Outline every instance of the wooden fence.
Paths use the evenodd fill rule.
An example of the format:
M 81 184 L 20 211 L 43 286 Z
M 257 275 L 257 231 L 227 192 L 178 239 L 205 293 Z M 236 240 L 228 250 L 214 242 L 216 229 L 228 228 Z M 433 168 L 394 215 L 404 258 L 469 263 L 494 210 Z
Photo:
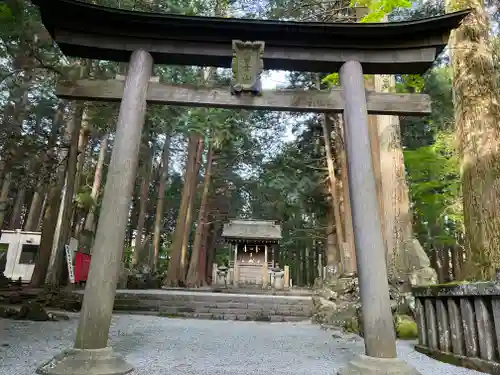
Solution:
M 413 288 L 416 306 L 416 317 L 419 334 L 419 342 L 416 346 L 416 350 L 441 361 L 465 367 L 492 374 L 500 374 L 500 282 L 483 282 L 479 283 L 465 283 L 446 286 L 440 285 Z

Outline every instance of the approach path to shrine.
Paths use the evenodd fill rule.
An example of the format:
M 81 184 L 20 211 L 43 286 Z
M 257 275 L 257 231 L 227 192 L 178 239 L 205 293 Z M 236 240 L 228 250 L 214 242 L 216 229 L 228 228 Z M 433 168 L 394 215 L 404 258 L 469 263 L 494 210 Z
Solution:
M 110 344 L 137 368 L 133 375 L 197 375 L 201 374 L 220 375 L 248 375 L 253 374 L 296 375 L 332 375 L 356 354 L 363 353 L 363 339 L 323 330 L 318 326 L 307 323 L 283 323 L 249 322 L 173 319 L 151 316 L 129 315 L 115 315 L 112 322 Z M 34 375 L 36 367 L 42 362 L 72 346 L 78 320 L 78 314 L 70 314 L 70 321 L 48 322 L 35 322 L 0 320 L 0 375 Z M 400 356 L 424 375 L 476 375 L 481 373 L 440 363 L 413 351 L 410 342 L 400 342 L 397 349 Z

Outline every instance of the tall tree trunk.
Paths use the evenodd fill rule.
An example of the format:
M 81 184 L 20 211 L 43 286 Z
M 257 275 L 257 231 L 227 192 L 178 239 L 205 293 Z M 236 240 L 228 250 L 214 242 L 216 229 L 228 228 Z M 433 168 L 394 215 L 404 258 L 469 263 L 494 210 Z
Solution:
M 412 238 L 412 220 L 410 208 L 409 192 L 406 180 L 404 160 L 398 116 L 388 116 L 378 115 L 377 120 L 380 157 L 380 168 L 382 187 L 383 208 L 382 215 L 384 221 L 385 241 L 387 248 L 387 264 L 389 280 L 397 279 L 399 271 L 407 271 L 397 269 L 397 255 L 402 253 L 404 243 Z M 395 87 L 395 77 L 390 75 L 375 75 L 375 91 L 382 92 L 390 92 L 391 88 Z
M 132 207 L 129 214 L 129 224 L 127 230 L 126 238 L 126 242 L 130 247 L 133 244 L 134 230 L 137 226 L 139 210 L 139 203 L 140 187 L 135 186 L 134 188 L 131 205 Z
M 77 171 L 79 134 L 81 129 L 85 107 L 85 102 L 72 102 L 71 118 L 68 122 L 67 131 L 70 135 L 69 143 L 69 150 L 66 152 L 68 156 L 60 206 L 59 209 L 52 247 L 46 279 L 46 283 L 54 285 L 59 285 L 64 282 L 63 277 L 65 274 L 65 267 L 66 262 L 65 257 L 64 247 L 68 240 L 72 224 L 71 219 L 73 215 L 74 188 Z M 78 78 L 82 78 L 88 76 L 92 67 L 91 60 L 83 60 L 81 64 L 74 68 L 78 70 Z
M 91 193 L 91 197 L 94 203 L 93 207 L 89 211 L 86 218 L 84 229 L 92 233 L 95 225 L 95 216 L 96 208 L 102 183 L 103 176 L 102 175 L 107 153 L 108 145 L 108 139 L 109 135 L 105 134 L 102 138 L 100 143 L 100 147 L 98 159 L 96 166 Z
M 183 191 L 182 191 L 181 202 L 176 222 L 176 226 L 171 247 L 171 251 L 167 274 L 164 280 L 164 284 L 168 286 L 178 286 L 181 279 L 180 269 L 181 259 L 181 254 L 185 228 L 186 220 L 185 220 L 188 212 L 190 199 L 189 193 L 191 189 L 191 185 L 196 185 L 196 181 L 192 180 L 193 173 L 192 172 L 196 167 L 196 160 L 198 145 L 201 139 L 198 134 L 193 134 L 189 137 L 187 158 L 185 170 Z
M 83 170 L 86 158 L 86 153 L 91 132 L 91 128 L 88 121 L 89 119 L 86 111 L 84 110 L 82 117 L 82 122 L 78 144 L 78 151 L 75 177 L 74 184 L 74 193 L 76 197 L 80 192 L 80 188 L 82 185 Z M 73 228 L 70 233 L 73 233 L 73 237 L 78 239 L 82 226 L 82 221 L 84 217 L 84 210 L 73 207 L 72 212 L 72 218 Z
M 190 178 L 194 183 L 190 184 L 189 197 L 189 204 L 187 214 L 186 216 L 185 229 L 183 237 L 183 241 L 181 251 L 180 274 L 181 278 L 180 281 L 185 285 L 185 279 L 187 271 L 188 261 L 188 255 L 189 241 L 191 232 L 193 211 L 196 199 L 196 192 L 198 184 L 201 161 L 203 153 L 203 149 L 204 145 L 201 137 L 197 147 L 196 159 L 195 162 L 195 166 L 192 172 L 192 176 Z
M 144 232 L 149 196 L 149 189 L 152 167 L 152 151 L 149 145 L 149 139 L 145 139 L 143 146 L 143 161 L 140 172 L 141 178 L 139 212 L 138 220 L 136 230 L 135 247 L 133 255 L 132 264 L 134 266 L 147 263 L 146 240 Z
M 65 176 L 65 169 L 64 165 L 60 165 L 55 172 L 55 177 L 48 192 L 47 196 L 42 204 L 42 208 L 40 212 L 45 214 L 39 216 L 43 223 L 36 222 L 36 227 L 42 226 L 42 231 L 40 243 L 40 250 L 35 265 L 31 280 L 31 286 L 36 287 L 40 287 L 45 281 L 50 261 L 53 240 L 56 226 L 62 187 L 63 187 Z M 66 105 L 64 101 L 59 101 L 53 119 L 51 136 L 48 143 L 48 147 L 47 158 L 43 172 L 52 175 L 53 161 L 57 161 L 54 148 L 57 140 L 57 130 L 63 122 L 63 116 Z M 69 125 L 67 126 L 64 138 L 67 144 L 70 140 L 71 134 Z M 60 152 L 61 159 L 65 161 L 68 150 L 65 149 Z M 32 221 L 34 227 L 35 219 L 29 215 L 28 221 Z M 28 228 L 33 228 L 30 223 Z M 43 205 L 46 206 L 44 211 Z
M 335 221 L 333 213 L 333 210 L 328 208 L 326 215 L 327 224 L 325 228 L 326 232 L 325 254 L 326 256 L 326 266 L 330 277 L 334 276 L 338 272 L 338 268 L 340 260 L 339 248 L 337 244 L 335 226 Z
M 324 114 L 322 121 L 322 130 L 325 148 L 327 167 L 328 167 L 329 187 L 333 211 L 333 215 L 335 222 L 335 229 L 337 241 L 338 251 L 341 257 L 342 268 L 341 273 L 349 273 L 353 272 L 350 268 L 350 260 L 348 260 L 344 251 L 345 247 L 345 242 L 342 229 L 342 223 L 340 211 L 340 201 L 337 187 L 338 183 L 335 171 L 335 166 L 332 152 L 332 148 L 330 135 L 332 131 L 332 114 Z
M 206 273 L 208 277 L 211 277 L 213 264 L 215 260 L 215 255 L 216 247 L 222 233 L 222 225 L 220 220 L 217 220 L 211 225 L 212 229 L 207 236 L 206 255 Z M 214 284 L 214 279 L 210 281 Z
M 38 258 L 37 258 L 32 276 L 30 285 L 35 288 L 42 286 L 45 281 L 50 260 L 55 229 L 56 229 L 57 219 L 61 194 L 60 183 L 56 183 L 51 188 L 48 194 L 45 213 L 44 214 L 42 226 L 42 233 L 40 243 L 40 250 Z M 64 178 L 64 174 L 62 174 L 62 178 Z
M 160 239 L 163 220 L 165 199 L 165 194 L 169 171 L 170 149 L 171 137 L 171 133 L 169 130 L 165 136 L 165 141 L 162 153 L 162 161 L 160 177 L 158 189 L 158 194 L 155 217 L 153 245 L 154 249 L 153 259 L 153 271 L 156 271 L 160 248 Z
M 47 275 L 46 282 L 52 285 L 60 285 L 62 281 L 62 276 L 64 272 L 65 259 L 64 252 L 64 247 L 68 239 L 70 233 L 74 191 L 77 164 L 78 150 L 78 143 L 84 109 L 84 103 L 76 103 L 73 110 L 72 117 L 69 122 L 69 126 L 71 136 L 67 162 L 65 181 L 61 199 L 57 221 Z
M 5 132 L 6 140 L 3 150 L 4 154 L 0 161 L 0 180 L 2 184 L 2 189 L 9 189 L 13 176 L 7 177 L 12 163 L 16 163 L 22 155 L 22 127 L 28 105 L 28 94 L 34 78 L 35 74 L 34 68 L 36 64 L 29 41 L 33 36 L 22 34 L 18 48 L 18 53 L 14 58 L 13 66 L 15 70 L 22 70 L 20 83 L 13 89 L 4 112 L 2 128 Z M 20 20 L 24 20 L 25 6 L 24 2 L 19 0 L 10 0 L 8 6 L 13 16 Z M 5 218 L 6 202 L 0 195 L 0 225 L 2 225 Z
M 463 255 L 462 248 L 460 245 L 456 244 L 451 249 L 451 253 L 453 269 L 453 280 L 457 281 L 462 280 L 462 263 Z
M 33 195 L 26 221 L 25 220 L 24 231 L 37 231 L 38 227 L 39 220 L 42 213 L 43 203 L 45 198 L 45 194 L 42 191 L 36 190 Z
M 40 214 L 36 227 L 36 228 L 41 230 L 42 223 L 45 212 L 47 205 L 47 193 L 43 199 L 43 202 L 41 207 Z
M 5 220 L 5 215 L 7 211 L 7 207 L 8 197 L 9 194 L 12 177 L 11 173 L 7 173 L 4 177 L 3 181 L 2 182 L 2 187 L 0 191 L 0 230 L 3 226 L 3 224 Z
M 387 241 L 385 237 L 385 223 L 383 199 L 383 186 L 380 159 L 380 145 L 377 119 L 377 115 L 368 115 L 369 134 L 373 169 L 376 183 L 377 197 L 379 208 L 379 214 L 382 234 L 383 236 L 384 244 L 387 251 Z M 365 81 L 365 88 L 371 91 L 375 91 L 375 76 L 369 76 Z
M 495 270 L 500 269 L 500 216 L 497 211 L 500 206 L 500 109 L 494 62 L 490 40 L 490 27 L 483 0 L 447 0 L 447 11 L 455 11 L 468 8 L 473 10 L 452 33 L 449 44 L 452 58 L 456 133 L 461 163 L 465 232 L 465 248 L 467 259 L 463 269 L 465 278 L 485 280 L 494 278 Z
M 25 231 L 36 231 L 40 226 L 40 222 L 43 217 L 43 210 L 46 199 L 47 189 L 49 184 L 49 191 L 53 177 L 58 172 L 53 170 L 57 162 L 57 154 L 56 147 L 58 135 L 64 116 L 64 111 L 66 107 L 66 101 L 60 100 L 57 105 L 53 118 L 51 128 L 51 132 L 48 141 L 47 150 L 37 162 L 35 162 L 35 168 L 39 165 L 40 169 L 36 189 L 33 196 L 25 224 Z
M 348 177 L 348 166 L 344 140 L 344 129 L 343 116 L 339 115 L 331 122 L 334 128 L 335 140 L 335 147 L 337 155 L 337 164 L 340 171 L 340 190 L 339 195 L 341 198 L 341 215 L 344 240 L 344 250 L 342 254 L 343 258 L 347 264 L 346 273 L 351 274 L 356 273 L 357 269 L 356 258 L 356 254 L 352 216 L 350 197 L 350 193 Z
M 22 216 L 22 212 L 24 205 L 26 190 L 22 185 L 17 192 L 10 219 L 9 228 L 14 230 L 21 229 Z
M 74 190 L 77 194 L 82 183 L 82 173 L 86 158 L 86 152 L 91 134 L 92 130 L 89 121 L 88 114 L 84 110 L 82 117 L 82 123 L 78 145 L 78 152 L 76 174 L 75 181 L 75 185 Z
M 213 153 L 213 146 L 211 141 L 208 147 L 203 188 L 198 219 L 198 223 L 196 229 L 195 237 L 193 245 L 188 274 L 186 281 L 186 285 L 192 287 L 198 287 L 204 285 L 206 281 L 204 280 L 205 273 L 201 271 L 200 263 L 200 259 L 206 255 L 203 248 L 203 242 L 207 230 L 208 216 L 208 200 L 212 167 Z
M 342 206 L 342 211 L 344 227 L 344 236 L 350 256 L 350 268 L 353 272 L 357 272 L 356 256 L 353 225 L 351 204 L 350 199 L 350 193 L 348 177 L 348 166 L 346 153 L 342 135 L 341 147 L 339 149 L 340 156 L 339 161 L 341 165 L 342 197 L 343 197 Z M 339 126 L 342 131 L 343 128 L 343 124 Z

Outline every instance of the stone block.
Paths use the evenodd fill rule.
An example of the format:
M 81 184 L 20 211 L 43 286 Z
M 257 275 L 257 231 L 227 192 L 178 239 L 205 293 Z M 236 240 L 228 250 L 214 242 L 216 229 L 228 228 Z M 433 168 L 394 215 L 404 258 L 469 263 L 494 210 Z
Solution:
M 415 369 L 411 367 L 404 362 L 396 358 L 378 358 L 361 355 L 353 360 L 345 367 L 338 372 L 338 375 L 420 375 L 420 373 Z

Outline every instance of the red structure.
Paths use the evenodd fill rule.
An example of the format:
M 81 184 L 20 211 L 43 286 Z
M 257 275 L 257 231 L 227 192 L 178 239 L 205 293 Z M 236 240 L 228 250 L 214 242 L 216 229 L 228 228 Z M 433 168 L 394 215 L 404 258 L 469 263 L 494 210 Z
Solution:
M 91 255 L 78 251 L 77 251 L 75 255 L 75 284 L 87 281 L 91 259 Z

